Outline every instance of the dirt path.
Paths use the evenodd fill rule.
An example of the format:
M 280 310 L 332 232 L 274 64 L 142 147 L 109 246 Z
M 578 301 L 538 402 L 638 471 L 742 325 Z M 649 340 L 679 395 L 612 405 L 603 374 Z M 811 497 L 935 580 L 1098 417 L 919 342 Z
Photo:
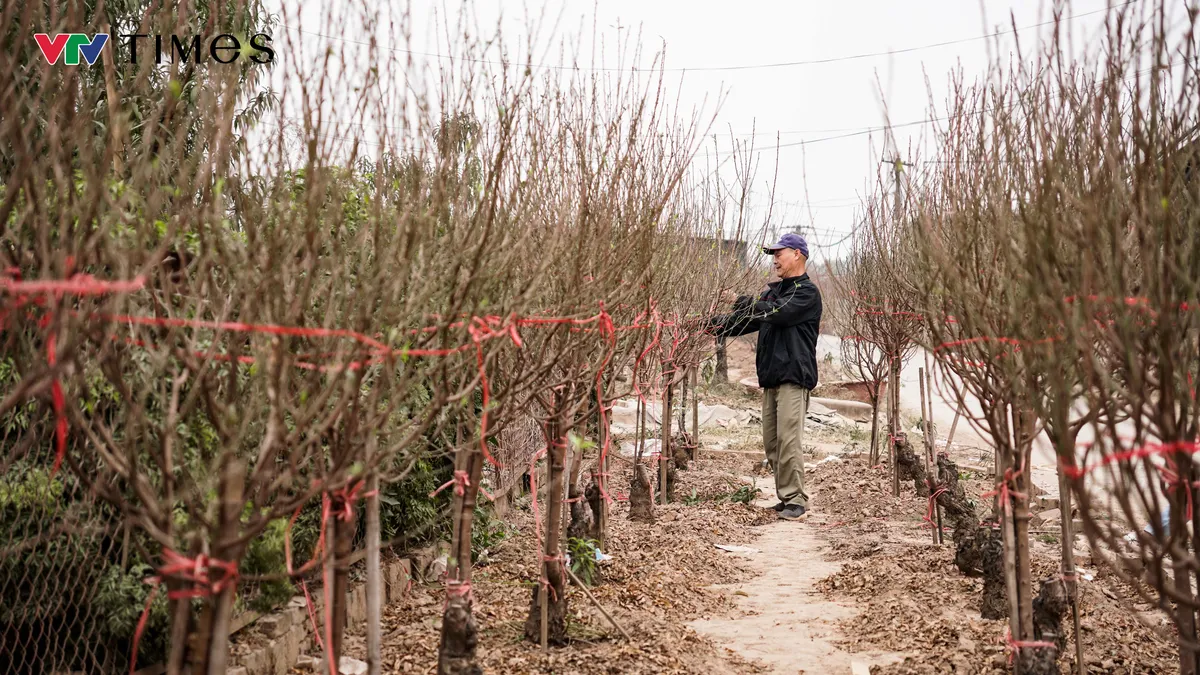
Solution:
M 901 659 L 902 655 L 879 652 L 849 654 L 833 644 L 840 634 L 837 623 L 854 617 L 860 610 L 854 603 L 827 601 L 815 588 L 816 582 L 839 571 L 843 565 L 826 560 L 827 541 L 818 526 L 826 519 L 815 512 L 808 522 L 796 523 L 782 521 L 758 528 L 763 534 L 751 545 L 758 553 L 742 554 L 746 567 L 756 575 L 749 582 L 719 587 L 735 593 L 739 607 L 745 614 L 734 618 L 701 620 L 690 624 L 695 630 L 744 657 L 761 661 L 778 673 L 828 673 L 832 675 L 866 672 L 852 669 L 855 664 L 866 666 L 891 663 Z M 775 503 L 773 482 L 759 478 L 764 496 L 757 504 L 765 509 Z

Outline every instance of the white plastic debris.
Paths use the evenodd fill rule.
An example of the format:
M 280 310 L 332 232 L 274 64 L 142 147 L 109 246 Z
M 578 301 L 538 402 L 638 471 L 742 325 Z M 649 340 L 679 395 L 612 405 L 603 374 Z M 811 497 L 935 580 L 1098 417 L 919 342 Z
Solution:
M 835 455 L 830 455 L 816 462 L 816 464 L 823 464 L 831 462 L 839 462 L 843 461 L 841 458 Z
M 755 554 L 760 552 L 759 550 L 751 547 L 736 545 L 713 544 L 715 547 L 721 550 L 734 553 Z
M 338 669 L 340 675 L 365 675 L 368 671 L 368 665 L 363 661 L 344 656 L 339 658 Z
M 654 457 L 659 456 L 661 441 L 653 438 L 644 440 L 645 445 L 643 457 Z M 634 457 L 636 453 L 636 445 L 631 441 L 627 441 L 621 444 L 620 450 L 622 455 L 626 457 Z
M 444 553 L 438 557 L 431 563 L 430 570 L 430 576 L 436 579 L 441 579 L 446 573 L 448 569 L 448 554 Z
M 610 556 L 601 552 L 597 547 L 595 550 L 595 559 L 597 563 L 605 562 L 614 559 Z

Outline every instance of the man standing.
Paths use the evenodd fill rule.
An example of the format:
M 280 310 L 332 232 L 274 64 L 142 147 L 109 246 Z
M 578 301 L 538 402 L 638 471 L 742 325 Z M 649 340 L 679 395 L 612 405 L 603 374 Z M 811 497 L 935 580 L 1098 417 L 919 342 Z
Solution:
M 762 417 L 764 449 L 774 473 L 779 502 L 774 508 L 783 519 L 800 520 L 808 515 L 808 497 L 804 490 L 804 468 L 802 452 L 802 440 L 810 393 L 818 382 L 816 346 L 822 312 L 821 294 L 807 274 L 806 268 L 809 251 L 805 239 L 798 234 L 788 233 L 783 235 L 775 245 L 764 247 L 763 251 L 774 256 L 774 270 L 780 280 L 770 284 L 755 302 L 750 295 L 737 298 L 731 313 L 713 318 L 709 326 L 716 335 L 738 336 L 757 331 L 756 369 L 759 383 L 764 392 Z

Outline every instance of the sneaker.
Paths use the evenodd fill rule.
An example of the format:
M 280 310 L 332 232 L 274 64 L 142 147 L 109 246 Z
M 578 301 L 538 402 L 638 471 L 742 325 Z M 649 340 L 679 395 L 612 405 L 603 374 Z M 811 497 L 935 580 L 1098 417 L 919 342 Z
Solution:
M 779 502 L 769 508 L 778 513 L 783 511 L 786 506 L 783 502 Z
M 794 521 L 801 521 L 806 519 L 808 515 L 808 511 L 805 506 L 797 505 L 786 505 L 779 513 L 779 518 Z

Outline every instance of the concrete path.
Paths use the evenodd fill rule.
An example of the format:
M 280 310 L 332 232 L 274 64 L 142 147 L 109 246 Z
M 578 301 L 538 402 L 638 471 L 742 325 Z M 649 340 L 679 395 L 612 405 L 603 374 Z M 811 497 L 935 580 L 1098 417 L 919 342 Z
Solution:
M 827 542 L 814 522 L 797 523 L 780 521 L 761 528 L 763 533 L 751 546 L 760 552 L 742 555 L 754 578 L 744 583 L 718 587 L 737 594 L 737 602 L 746 615 L 724 619 L 708 619 L 691 623 L 692 628 L 747 658 L 764 662 L 776 673 L 794 675 L 798 673 L 840 675 L 861 672 L 863 666 L 891 663 L 901 659 L 901 655 L 881 653 L 853 654 L 841 650 L 834 644 L 840 635 L 837 622 L 855 615 L 859 610 L 853 604 L 829 602 L 815 588 L 816 582 L 838 571 L 842 565 L 827 561 L 823 555 Z M 770 498 L 760 500 L 757 504 L 765 509 L 775 502 L 773 482 L 760 477 L 756 480 Z

